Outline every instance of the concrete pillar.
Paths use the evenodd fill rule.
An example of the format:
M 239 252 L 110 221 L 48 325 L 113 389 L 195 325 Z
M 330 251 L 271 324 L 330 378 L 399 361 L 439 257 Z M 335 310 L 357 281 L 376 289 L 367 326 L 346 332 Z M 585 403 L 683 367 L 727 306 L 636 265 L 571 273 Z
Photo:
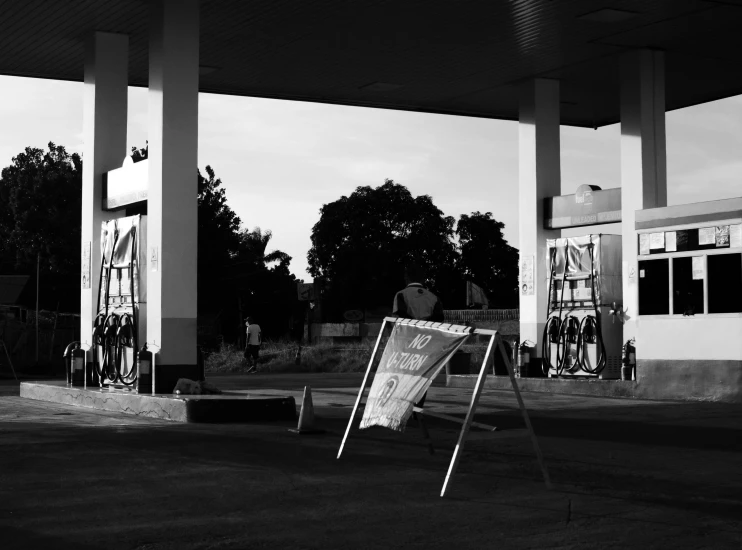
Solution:
M 525 292 L 520 286 L 520 338 L 536 343 L 536 356 L 541 357 L 541 339 L 547 313 L 547 301 L 549 273 L 545 264 L 547 238 L 556 238 L 560 236 L 560 230 L 545 230 L 543 224 L 543 198 L 560 195 L 561 191 L 560 146 L 560 105 L 559 82 L 555 80 L 535 79 L 522 85 L 520 92 L 519 133 L 519 246 L 521 267 L 528 258 L 533 262 L 533 290 Z
M 81 342 L 91 344 L 93 320 L 96 314 L 101 260 L 100 244 L 101 222 L 123 215 L 102 211 L 102 196 L 103 174 L 121 166 L 127 154 L 127 139 L 128 35 L 95 32 L 86 41 L 85 54 L 83 100 L 83 161 L 82 220 L 81 309 Z
M 147 341 L 162 347 L 157 362 L 173 385 L 178 377 L 196 378 L 197 290 L 197 158 L 198 126 L 199 40 L 199 0 L 156 0 L 151 3 L 150 63 L 149 72 L 149 157 L 148 222 L 147 242 L 148 248 L 148 284 Z
M 664 52 L 641 50 L 624 54 L 621 66 L 621 177 L 622 199 L 623 297 L 625 316 L 624 341 L 636 336 L 636 318 L 638 311 L 638 273 L 637 262 L 638 248 L 635 227 L 635 211 L 643 209 L 667 206 L 666 146 L 665 135 L 665 103 Z

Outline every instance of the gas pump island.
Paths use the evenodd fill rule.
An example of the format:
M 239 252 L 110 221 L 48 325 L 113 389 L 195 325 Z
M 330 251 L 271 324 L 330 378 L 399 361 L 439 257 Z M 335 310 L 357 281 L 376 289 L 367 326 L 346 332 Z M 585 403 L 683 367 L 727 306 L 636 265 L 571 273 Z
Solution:
M 588 234 L 584 236 L 547 239 L 545 261 L 548 276 L 547 287 L 548 306 L 541 342 L 542 373 L 547 377 L 617 379 L 621 377 L 623 329 L 619 313 L 622 305 L 622 239 L 621 235 Z M 620 222 L 620 189 L 602 190 L 595 186 L 581 186 L 575 195 L 545 198 L 545 228 L 552 229 Z
M 154 356 L 147 347 L 147 280 L 146 257 L 147 214 L 138 214 L 101 221 L 100 229 L 100 270 L 93 322 L 87 335 L 84 329 L 80 340 L 90 346 L 86 353 L 79 349 L 72 354 L 81 360 L 74 360 L 69 380 L 73 386 L 97 387 L 113 389 L 136 390 L 140 393 L 171 392 L 172 388 L 161 387 L 153 370 Z M 125 208 L 134 208 L 140 211 L 145 210 L 147 195 L 146 161 L 136 166 L 128 156 L 122 168 L 109 172 L 105 180 L 102 211 L 116 217 Z M 84 277 L 92 271 L 89 265 L 83 267 Z M 90 259 L 90 251 L 83 251 L 83 255 Z
M 146 340 L 146 269 L 142 269 L 144 262 L 141 243 L 146 233 L 146 216 L 138 215 L 103 222 L 101 229 L 101 261 L 100 280 L 97 303 L 97 312 L 92 329 L 92 364 L 86 375 L 92 385 L 128 387 L 134 386 L 141 391 L 155 391 L 151 375 L 151 354 L 147 353 Z
M 549 307 L 542 340 L 543 373 L 549 377 L 566 376 L 598 377 L 602 379 L 618 379 L 621 371 L 622 324 L 610 315 L 617 311 L 622 298 L 621 261 L 621 235 L 587 235 L 580 237 L 552 239 L 547 240 L 547 271 L 550 275 L 548 291 Z

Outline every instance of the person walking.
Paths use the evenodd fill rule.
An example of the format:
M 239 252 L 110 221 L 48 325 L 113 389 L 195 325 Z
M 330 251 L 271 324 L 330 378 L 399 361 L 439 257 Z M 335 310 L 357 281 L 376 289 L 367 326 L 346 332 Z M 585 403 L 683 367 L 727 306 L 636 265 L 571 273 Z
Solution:
M 244 353 L 244 357 L 247 363 L 248 369 L 247 373 L 258 373 L 258 366 L 259 352 L 262 341 L 261 328 L 257 323 L 254 323 L 252 317 L 247 316 L 245 320 L 246 324 L 246 347 Z

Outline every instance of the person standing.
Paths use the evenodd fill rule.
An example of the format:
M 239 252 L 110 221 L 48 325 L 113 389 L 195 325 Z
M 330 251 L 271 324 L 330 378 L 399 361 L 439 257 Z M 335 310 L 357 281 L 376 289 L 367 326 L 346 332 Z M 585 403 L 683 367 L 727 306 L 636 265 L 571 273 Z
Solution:
M 248 373 L 256 373 L 258 370 L 258 362 L 260 346 L 262 342 L 262 338 L 260 326 L 256 323 L 254 323 L 252 318 L 248 316 L 245 320 L 246 322 L 246 346 L 244 354 L 248 368 Z
M 395 294 L 392 313 L 396 317 L 438 322 L 444 322 L 443 305 L 435 294 L 424 288 L 422 282 L 425 277 L 424 271 L 418 264 L 410 264 L 405 269 L 405 281 L 407 286 Z
M 407 286 L 395 294 L 392 315 L 402 318 L 438 322 L 444 322 L 444 315 L 442 303 L 435 294 L 423 287 L 422 282 L 425 278 L 425 272 L 419 264 L 408 264 L 405 269 L 405 281 Z M 427 391 L 415 406 L 423 408 L 427 395 Z M 425 438 L 428 439 L 426 428 L 421 424 Z

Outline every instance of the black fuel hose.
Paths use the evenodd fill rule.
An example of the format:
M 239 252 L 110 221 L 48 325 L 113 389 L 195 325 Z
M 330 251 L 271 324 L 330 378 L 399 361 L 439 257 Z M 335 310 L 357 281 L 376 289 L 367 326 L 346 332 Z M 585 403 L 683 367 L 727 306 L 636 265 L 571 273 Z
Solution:
M 92 349 L 93 363 L 95 371 L 101 384 L 103 380 L 103 366 L 102 357 L 104 354 L 104 325 L 106 317 L 103 313 L 97 315 L 93 323 L 92 344 Z
M 554 330 L 558 341 L 559 327 L 561 320 L 561 309 L 558 317 L 551 316 L 552 304 L 552 295 L 555 272 L 556 250 L 556 243 L 551 253 L 551 265 L 549 283 L 549 289 L 547 297 L 547 318 L 542 337 L 542 348 L 541 352 L 542 364 L 542 371 L 545 376 L 548 376 L 549 371 L 552 366 L 551 361 L 551 352 L 550 339 L 551 331 Z M 562 295 L 563 297 L 564 286 L 562 286 Z M 553 324 L 556 323 L 555 327 L 552 329 Z
M 595 316 L 595 324 L 594 328 L 596 337 L 596 343 L 600 350 L 599 357 L 594 368 L 582 369 L 591 374 L 600 374 L 604 369 L 607 362 L 607 358 L 604 341 L 602 335 L 602 322 L 600 313 L 596 288 L 596 277 L 594 265 L 594 247 L 591 239 L 589 247 L 590 258 L 591 262 L 591 286 Z
M 561 375 L 565 368 L 568 355 L 569 343 L 576 343 L 576 338 L 574 342 L 570 342 L 570 329 L 574 330 L 576 337 L 578 336 L 579 324 L 579 320 L 574 315 L 567 315 L 562 321 L 560 327 L 559 340 L 562 346 L 561 353 L 559 353 L 560 347 L 557 348 L 558 353 L 557 360 L 557 366 L 556 371 L 557 375 Z
M 577 357 L 576 361 L 582 370 L 590 374 L 599 374 L 605 368 L 606 360 L 606 354 L 604 342 L 599 331 L 597 319 L 591 315 L 586 315 L 580 323 L 578 337 Z M 595 367 L 590 367 L 585 357 L 584 346 L 591 342 L 586 342 L 587 338 L 593 340 L 599 352 Z M 592 335 L 588 338 L 587 335 L 588 331 L 592 331 Z
M 553 315 L 548 317 L 544 330 L 542 341 L 542 370 L 545 376 L 547 376 L 551 367 L 557 368 L 551 363 L 551 342 L 552 331 L 555 336 L 554 340 L 558 342 L 561 321 L 560 321 L 559 317 Z
M 134 325 L 131 315 L 127 313 L 123 313 L 120 318 L 116 333 L 115 358 L 115 369 L 117 380 L 127 386 L 131 386 L 136 382 L 137 374 L 137 353 L 134 344 Z M 133 361 L 131 370 L 125 376 L 122 372 L 123 368 L 123 354 L 125 346 L 133 349 Z
M 103 344 L 103 355 L 102 368 L 103 374 L 111 383 L 115 383 L 117 379 L 117 375 L 115 363 L 116 345 L 116 337 L 118 329 L 119 319 L 118 315 L 114 313 L 110 313 L 106 318 L 104 323 Z

